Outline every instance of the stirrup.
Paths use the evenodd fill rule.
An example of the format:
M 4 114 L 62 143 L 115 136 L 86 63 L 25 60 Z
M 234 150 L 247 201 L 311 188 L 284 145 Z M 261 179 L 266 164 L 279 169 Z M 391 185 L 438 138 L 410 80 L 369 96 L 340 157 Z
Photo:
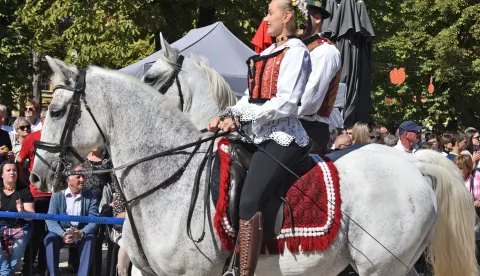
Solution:
M 235 266 L 237 255 L 236 249 L 238 245 L 239 240 L 239 236 L 237 236 L 237 239 L 235 245 L 235 249 L 231 258 L 227 269 L 223 274 L 222 276 L 237 276 L 237 275 L 239 272 L 237 267 L 235 267 Z

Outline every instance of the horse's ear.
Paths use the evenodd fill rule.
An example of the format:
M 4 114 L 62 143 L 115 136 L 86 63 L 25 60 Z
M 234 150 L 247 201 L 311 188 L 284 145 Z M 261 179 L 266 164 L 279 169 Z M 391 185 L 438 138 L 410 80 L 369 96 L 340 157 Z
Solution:
M 45 56 L 46 59 L 53 72 L 57 82 L 68 83 L 66 82 L 72 83 L 76 78 L 78 74 L 78 72 L 76 66 L 72 65 L 68 65 L 63 62 L 63 61 L 56 59 L 51 58 L 50 56 Z
M 164 50 L 166 54 L 166 56 L 170 56 L 173 52 L 173 50 L 169 44 L 163 37 L 162 33 L 160 33 L 160 41 L 162 50 Z

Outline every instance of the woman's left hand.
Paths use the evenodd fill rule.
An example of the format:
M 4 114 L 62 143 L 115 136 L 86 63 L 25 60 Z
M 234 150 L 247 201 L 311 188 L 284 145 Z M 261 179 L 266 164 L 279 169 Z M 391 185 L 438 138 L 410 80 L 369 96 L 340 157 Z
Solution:
M 22 200 L 18 199 L 17 201 L 16 199 L 16 207 L 18 212 L 24 212 L 23 204 Z
M 226 132 L 231 132 L 236 131 L 236 130 L 233 119 L 231 118 L 226 118 L 222 121 L 221 121 L 218 127 L 223 131 Z

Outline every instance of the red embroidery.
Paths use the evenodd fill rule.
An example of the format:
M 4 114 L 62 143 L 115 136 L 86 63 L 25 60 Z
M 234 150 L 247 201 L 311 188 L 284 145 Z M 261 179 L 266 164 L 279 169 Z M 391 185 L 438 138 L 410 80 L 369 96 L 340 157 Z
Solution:
M 277 84 L 279 75 L 280 67 L 282 61 L 288 48 L 287 48 L 279 54 L 271 57 L 265 56 L 265 59 L 260 58 L 256 62 L 252 61 L 251 67 L 255 67 L 255 75 L 253 80 L 249 74 L 249 88 L 251 97 L 249 98 L 252 100 L 263 100 L 265 101 L 276 97 L 277 91 Z
M 341 210 L 340 183 L 338 173 L 332 161 L 324 157 L 324 162 L 320 163 L 302 177 L 302 181 L 297 181 L 289 190 L 286 198 L 292 209 L 294 219 L 295 233 L 291 231 L 292 226 L 288 207 L 284 207 L 284 223 L 282 227 L 282 231 L 278 237 L 265 243 L 270 254 L 283 254 L 285 247 L 291 252 L 305 252 L 326 250 L 335 239 L 339 230 L 342 216 Z M 229 168 L 231 161 L 230 155 L 223 150 L 228 148 L 229 141 L 223 137 L 218 146 L 220 157 L 220 176 L 219 199 L 216 206 L 216 213 L 214 219 L 214 226 L 224 249 L 233 253 L 236 238 L 229 228 L 230 223 L 227 214 L 229 182 L 230 184 Z

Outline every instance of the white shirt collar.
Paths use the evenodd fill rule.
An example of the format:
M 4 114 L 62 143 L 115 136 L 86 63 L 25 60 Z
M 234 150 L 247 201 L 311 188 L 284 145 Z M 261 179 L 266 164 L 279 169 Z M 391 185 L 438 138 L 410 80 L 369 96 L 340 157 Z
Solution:
M 399 139 L 397 143 L 396 148 L 401 149 L 403 149 L 405 152 L 410 153 L 415 153 L 418 149 L 418 145 L 414 145 L 412 150 L 411 152 L 406 149 L 403 145 L 400 139 Z
M 296 38 L 292 38 L 288 40 L 284 43 L 284 44 L 278 47 L 276 47 L 276 43 L 273 44 L 261 53 L 261 55 L 265 55 L 272 54 L 276 52 L 280 51 L 288 47 L 292 47 L 297 46 L 306 47 L 300 39 Z
M 73 194 L 70 188 L 71 187 L 67 187 L 67 189 L 65 191 L 65 196 L 68 197 L 73 197 Z M 76 199 L 81 197 L 82 195 L 82 191 L 80 191 L 80 193 L 75 197 Z

